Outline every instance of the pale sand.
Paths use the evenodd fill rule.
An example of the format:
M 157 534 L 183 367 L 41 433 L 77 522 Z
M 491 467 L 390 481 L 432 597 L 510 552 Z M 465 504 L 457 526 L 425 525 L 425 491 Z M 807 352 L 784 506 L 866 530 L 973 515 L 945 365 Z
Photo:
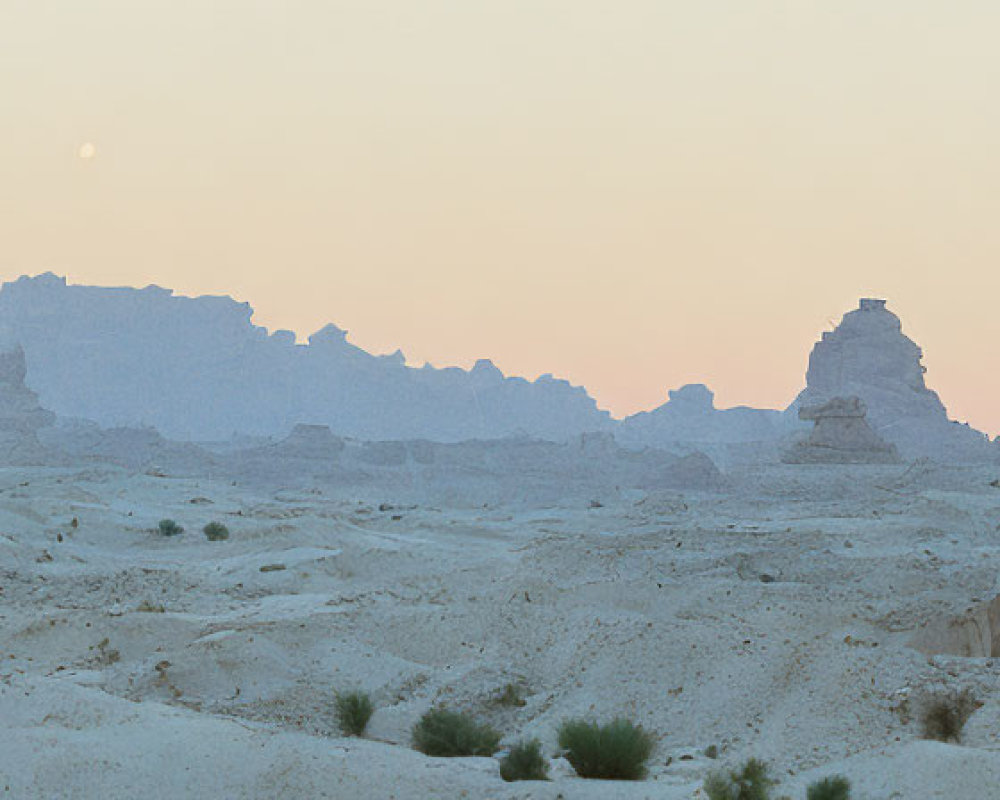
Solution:
M 857 798 L 1000 798 L 1000 658 L 921 653 L 910 644 L 959 650 L 975 637 L 948 628 L 948 618 L 995 597 L 1000 537 L 1000 490 L 989 485 L 997 469 L 759 466 L 732 476 L 724 493 L 632 493 L 593 509 L 577 499 L 550 507 L 397 508 L 384 511 L 325 486 L 274 493 L 219 481 L 134 475 L 117 468 L 0 469 L 0 795 L 16 798 L 698 798 L 707 771 L 755 756 L 769 760 L 781 782 L 774 794 L 802 798 L 808 782 L 836 772 L 850 777 Z M 648 780 L 636 783 L 588 781 L 574 777 L 565 760 L 553 759 L 553 782 L 505 784 L 495 759 L 429 759 L 409 747 L 409 728 L 436 702 L 475 713 L 504 731 L 506 742 L 536 735 L 554 756 L 558 724 L 571 716 L 630 716 L 658 736 Z M 971 687 L 983 704 L 970 719 L 962 745 L 920 741 L 916 710 L 923 692 L 938 686 Z M 339 737 L 333 714 L 333 691 L 347 688 L 369 690 L 377 707 L 365 740 Z M 498 708 L 491 696 L 511 680 L 525 685 L 524 708 Z M 214 518 L 230 526 L 230 541 L 210 544 L 199 529 Z M 177 518 L 188 532 L 167 540 L 150 531 L 161 517 Z M 720 748 L 718 761 L 702 755 L 711 743 Z M 260 566 L 281 563 L 286 569 L 261 573 Z

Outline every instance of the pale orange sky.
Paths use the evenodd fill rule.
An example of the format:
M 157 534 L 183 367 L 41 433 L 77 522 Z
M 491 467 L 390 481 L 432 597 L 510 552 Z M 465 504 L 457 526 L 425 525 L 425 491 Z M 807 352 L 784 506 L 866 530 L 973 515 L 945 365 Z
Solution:
M 254 305 L 258 324 L 294 329 L 303 339 L 330 320 L 349 330 L 351 341 L 379 353 L 402 347 L 411 364 L 466 365 L 488 356 L 510 375 L 551 372 L 583 385 L 616 416 L 653 407 L 674 387 L 697 380 L 713 387 L 719 405 L 785 406 L 802 387 L 809 349 L 820 333 L 865 295 L 884 297 L 925 352 L 928 384 L 940 393 L 952 416 L 1000 434 L 1000 268 L 1000 47 L 1000 5 L 986 0 L 717 1 L 337 0 L 4 0 L 0 5 L 0 278 L 51 270 L 82 283 L 168 286 L 183 294 L 229 293 Z M 86 141 L 97 149 L 89 161 L 77 156 Z

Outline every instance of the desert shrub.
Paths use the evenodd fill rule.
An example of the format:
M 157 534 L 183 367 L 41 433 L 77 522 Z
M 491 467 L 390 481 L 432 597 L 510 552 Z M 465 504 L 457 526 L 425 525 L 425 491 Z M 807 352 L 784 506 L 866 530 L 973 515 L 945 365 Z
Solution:
M 449 757 L 476 756 L 491 756 L 498 748 L 501 735 L 488 725 L 481 724 L 469 715 L 437 708 L 426 712 L 415 725 L 412 732 L 412 738 L 415 749 L 427 755 Z
M 712 744 L 705 749 L 704 754 L 707 758 L 714 759 L 718 758 L 718 745 Z
M 810 785 L 807 789 L 807 800 L 850 800 L 850 782 L 845 776 L 834 776 L 825 778 Z
M 712 772 L 705 779 L 702 786 L 708 800 L 733 800 L 735 788 L 733 783 L 727 774 L 720 772 Z
M 503 780 L 510 782 L 528 780 L 548 780 L 548 762 L 541 752 L 541 743 L 536 739 L 525 742 L 519 742 L 512 747 L 508 755 L 503 758 L 500 763 L 500 774 Z
M 777 782 L 769 777 L 767 763 L 751 758 L 738 770 L 728 772 L 714 772 L 707 777 L 703 785 L 708 800 L 770 800 L 770 790 Z
M 219 541 L 229 539 L 229 532 L 227 527 L 222 523 L 213 521 L 204 526 L 203 533 L 209 541 Z
M 96 648 L 97 653 L 94 657 L 93 661 L 101 666 L 110 666 L 120 661 L 121 657 L 120 651 L 117 649 L 110 648 L 110 641 L 108 637 L 104 637 L 96 646 L 90 646 L 88 649 L 92 651 Z
M 947 742 L 959 742 L 964 725 L 976 707 L 976 702 L 970 690 L 966 689 L 961 691 L 953 690 L 936 694 L 925 701 L 920 718 L 923 738 Z
M 335 700 L 336 717 L 341 730 L 345 735 L 362 736 L 374 709 L 370 698 L 366 693 L 358 691 L 350 692 L 337 692 Z
M 526 705 L 526 701 L 523 696 L 523 692 L 520 686 L 514 683 L 507 683 L 496 695 L 494 700 L 497 705 L 508 707 L 522 707 Z
M 619 718 L 603 726 L 593 722 L 582 720 L 570 720 L 563 723 L 558 732 L 559 746 L 566 751 L 566 758 L 580 777 L 589 778 L 631 780 L 641 780 L 646 774 L 645 764 L 653 751 L 654 743 L 652 735 L 627 719 Z
M 166 536 L 172 536 L 181 534 L 185 530 L 177 522 L 171 519 L 161 519 L 158 524 L 158 530 L 161 535 Z

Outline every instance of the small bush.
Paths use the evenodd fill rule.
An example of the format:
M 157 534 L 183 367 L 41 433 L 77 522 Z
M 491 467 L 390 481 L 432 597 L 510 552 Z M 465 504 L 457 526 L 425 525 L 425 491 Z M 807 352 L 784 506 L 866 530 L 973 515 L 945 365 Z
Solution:
M 976 702 L 970 690 L 966 689 L 960 692 L 954 690 L 934 695 L 925 702 L 921 715 L 921 722 L 923 738 L 947 742 L 959 742 L 965 724 L 977 706 Z
M 704 782 L 703 787 L 709 800 L 770 800 L 770 790 L 777 782 L 769 777 L 767 763 L 755 759 L 749 759 L 739 771 L 732 771 L 728 773 L 716 772 L 709 775 Z
M 184 532 L 184 528 L 180 526 L 177 522 L 171 519 L 163 519 L 159 521 L 158 526 L 159 533 L 164 536 L 171 536 L 178 535 Z
M 370 698 L 366 693 L 359 691 L 352 692 L 340 692 L 336 694 L 335 704 L 337 720 L 342 732 L 346 735 L 362 736 L 374 710 Z
M 850 782 L 846 777 L 840 776 L 834 776 L 825 778 L 810 785 L 807 789 L 807 800 L 850 800 Z
M 519 685 L 512 683 L 508 683 L 497 694 L 494 699 L 496 704 L 505 707 L 523 707 L 527 704 L 523 696 L 523 691 Z
M 561 725 L 558 735 L 559 746 L 566 751 L 566 758 L 580 777 L 587 778 L 629 780 L 640 780 L 646 776 L 645 762 L 649 759 L 654 747 L 653 736 L 623 717 L 602 726 L 585 720 L 569 720 Z
M 415 725 L 412 732 L 412 738 L 415 749 L 429 756 L 455 757 L 474 756 L 491 756 L 498 748 L 501 735 L 488 725 L 481 724 L 468 715 L 439 708 L 427 711 Z
M 502 779 L 507 782 L 530 780 L 548 780 L 548 762 L 541 752 L 541 743 L 536 739 L 525 742 L 519 742 L 512 747 L 508 755 L 503 758 L 500 763 L 500 774 Z
M 735 796 L 734 792 L 737 790 L 730 778 L 727 774 L 720 772 L 712 772 L 706 778 L 703 783 L 703 788 L 708 800 L 732 800 Z
M 227 527 L 223 523 L 213 521 L 204 526 L 203 533 L 209 541 L 221 541 L 229 538 L 229 532 Z

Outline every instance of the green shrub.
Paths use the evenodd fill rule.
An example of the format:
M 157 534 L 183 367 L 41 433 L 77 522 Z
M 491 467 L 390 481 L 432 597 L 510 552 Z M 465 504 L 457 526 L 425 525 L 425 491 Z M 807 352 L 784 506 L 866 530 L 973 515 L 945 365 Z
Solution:
M 203 532 L 209 541 L 221 541 L 229 538 L 229 532 L 227 527 L 222 523 L 213 521 L 204 526 Z
M 850 782 L 845 776 L 834 776 L 825 778 L 810 785 L 807 789 L 807 800 L 850 800 Z
M 412 738 L 415 749 L 427 755 L 449 757 L 476 756 L 491 756 L 498 748 L 501 735 L 490 726 L 479 723 L 469 715 L 438 708 L 427 711 L 415 725 L 412 732 Z
M 730 778 L 727 774 L 720 772 L 712 772 L 705 779 L 702 787 L 708 800 L 734 800 L 736 788 Z
M 928 699 L 924 704 L 921 715 L 921 722 L 923 738 L 947 742 L 960 742 L 962 729 L 976 707 L 976 702 L 970 690 L 966 689 L 960 692 L 954 690 L 937 694 Z
M 159 533 L 164 536 L 172 536 L 181 534 L 185 530 L 177 522 L 171 519 L 161 519 L 158 524 Z
M 508 707 L 522 707 L 526 705 L 526 701 L 523 696 L 523 692 L 521 687 L 514 683 L 508 683 L 495 695 L 494 702 L 498 705 Z
M 362 736 L 374 710 L 370 698 L 366 693 L 358 691 L 350 692 L 336 692 L 335 705 L 337 720 L 341 730 L 345 735 Z
M 766 763 L 755 759 L 749 759 L 739 771 L 732 771 L 727 774 L 723 772 L 716 772 L 709 775 L 702 786 L 709 800 L 769 800 L 770 790 L 776 782 L 768 776 L 768 768 Z
M 596 723 L 583 720 L 570 720 L 563 723 L 559 730 L 558 737 L 559 746 L 566 751 L 566 758 L 580 777 L 589 778 L 631 780 L 640 780 L 646 776 L 645 762 L 649 759 L 654 747 L 653 736 L 623 717 L 602 726 Z
M 500 774 L 503 780 L 508 782 L 530 780 L 548 780 L 548 762 L 541 752 L 541 743 L 536 739 L 525 742 L 519 742 L 512 747 L 508 755 L 503 758 L 500 763 Z

